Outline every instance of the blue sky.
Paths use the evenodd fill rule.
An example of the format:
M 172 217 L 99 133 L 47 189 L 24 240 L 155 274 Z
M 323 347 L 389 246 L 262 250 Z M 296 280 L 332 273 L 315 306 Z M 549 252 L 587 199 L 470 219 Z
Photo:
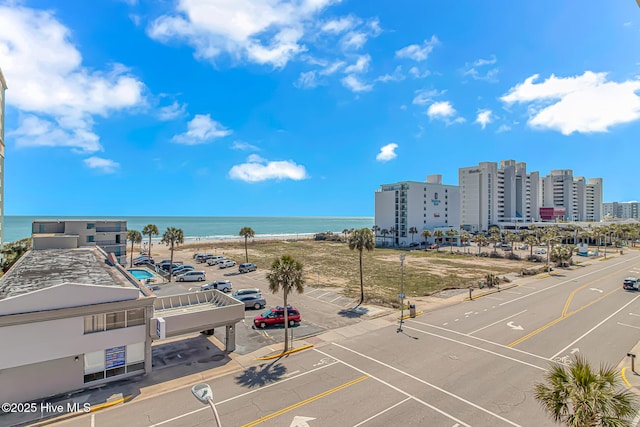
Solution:
M 423 181 L 428 174 L 442 174 L 444 184 L 458 184 L 457 169 L 486 161 L 513 159 L 526 162 L 528 170 L 546 175 L 553 169 L 572 169 L 575 176 L 604 178 L 604 201 L 640 200 L 634 178 L 639 149 L 640 113 L 640 10 L 635 1 L 476 1 L 198 0 L 0 1 L 0 65 L 9 87 L 6 93 L 5 215 L 373 215 L 373 193 L 381 184 L 407 180 Z

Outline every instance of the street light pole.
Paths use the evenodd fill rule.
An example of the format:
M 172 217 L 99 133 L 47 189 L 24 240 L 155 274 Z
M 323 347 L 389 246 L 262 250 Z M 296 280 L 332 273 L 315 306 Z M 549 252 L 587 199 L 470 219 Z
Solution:
M 222 427 L 218 412 L 213 401 L 213 393 L 209 385 L 204 383 L 200 383 L 193 386 L 191 390 L 194 396 L 203 403 L 208 403 L 212 409 L 215 419 L 216 423 L 218 427 Z
M 404 264 L 405 254 L 401 254 L 400 256 L 401 276 L 401 291 L 399 295 L 399 298 L 401 302 L 401 315 L 399 325 L 397 332 L 402 332 L 403 319 L 404 315 L 404 300 L 405 296 L 404 291 Z

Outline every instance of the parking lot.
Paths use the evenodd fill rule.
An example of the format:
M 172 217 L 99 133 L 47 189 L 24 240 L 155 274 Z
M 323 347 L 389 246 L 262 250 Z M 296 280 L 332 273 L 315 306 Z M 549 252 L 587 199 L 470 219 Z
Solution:
M 269 326 L 263 329 L 257 328 L 253 325 L 253 318 L 270 307 L 283 304 L 282 293 L 273 294 L 269 289 L 264 270 L 259 270 L 247 273 L 238 273 L 238 266 L 223 269 L 198 262 L 194 259 L 175 258 L 174 262 L 181 262 L 186 265 L 193 265 L 195 269 L 206 273 L 206 280 L 202 282 L 176 282 L 161 284 L 154 293 L 159 296 L 165 296 L 187 292 L 197 292 L 201 286 L 216 280 L 229 280 L 232 284 L 232 291 L 244 288 L 257 288 L 261 290 L 267 302 L 266 307 L 260 310 L 246 309 L 244 320 L 236 325 L 236 349 L 233 353 L 246 354 L 284 341 L 284 329 L 283 325 Z M 289 295 L 288 303 L 297 308 L 301 314 L 301 321 L 289 330 L 294 340 L 315 335 L 329 329 L 348 325 L 359 321 L 364 312 L 349 310 L 358 303 L 354 299 L 343 296 L 335 289 L 327 289 L 306 287 L 303 294 L 294 293 Z M 224 343 L 224 328 L 215 329 L 214 335 L 217 340 Z M 235 260 L 239 264 L 243 260 Z

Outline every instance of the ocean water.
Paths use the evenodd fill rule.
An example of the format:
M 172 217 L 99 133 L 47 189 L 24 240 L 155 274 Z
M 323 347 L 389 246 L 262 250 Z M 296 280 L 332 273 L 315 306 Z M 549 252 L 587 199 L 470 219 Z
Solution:
M 167 227 L 175 227 L 183 230 L 185 241 L 195 241 L 199 239 L 209 239 L 226 240 L 239 238 L 238 233 L 243 226 L 251 227 L 256 234 L 256 238 L 267 237 L 285 237 L 306 236 L 321 232 L 334 232 L 339 233 L 346 229 L 371 228 L 374 224 L 374 217 L 225 217 L 221 216 L 203 217 L 179 216 L 172 217 L 168 216 L 21 216 L 4 216 L 4 242 L 10 242 L 31 236 L 32 220 L 65 220 L 69 219 L 94 220 L 114 219 L 127 220 L 127 228 L 141 231 L 146 224 L 155 224 L 161 234 L 152 240 L 158 241 Z

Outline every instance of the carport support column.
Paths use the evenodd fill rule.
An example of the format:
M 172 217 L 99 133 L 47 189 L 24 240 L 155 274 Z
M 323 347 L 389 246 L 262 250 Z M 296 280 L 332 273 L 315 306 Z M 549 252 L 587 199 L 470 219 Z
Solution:
M 230 324 L 232 325 L 226 325 L 225 336 L 225 351 L 227 352 L 231 352 L 235 350 L 235 324 Z

